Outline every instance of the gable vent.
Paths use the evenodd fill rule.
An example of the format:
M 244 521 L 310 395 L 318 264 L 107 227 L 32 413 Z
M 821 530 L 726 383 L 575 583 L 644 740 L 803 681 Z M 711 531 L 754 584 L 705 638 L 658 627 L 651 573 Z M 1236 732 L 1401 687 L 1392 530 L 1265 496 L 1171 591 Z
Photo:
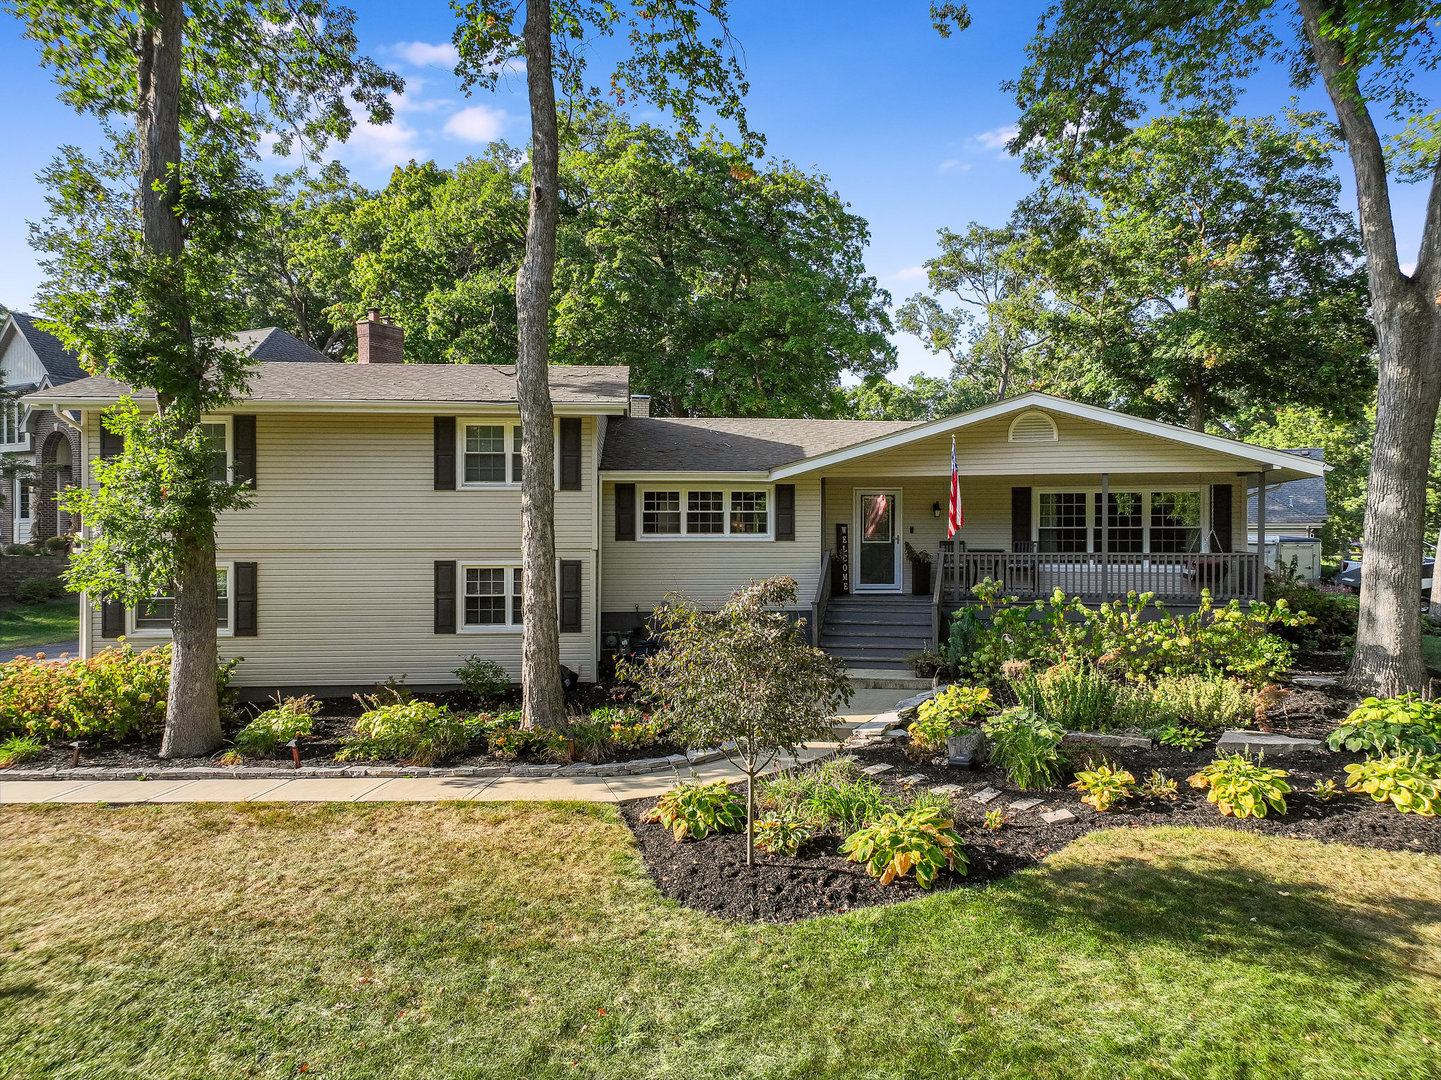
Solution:
M 1017 416 L 1010 426 L 1008 438 L 1010 442 L 1058 442 L 1057 430 L 1053 420 L 1049 415 L 1041 411 L 1029 410 Z

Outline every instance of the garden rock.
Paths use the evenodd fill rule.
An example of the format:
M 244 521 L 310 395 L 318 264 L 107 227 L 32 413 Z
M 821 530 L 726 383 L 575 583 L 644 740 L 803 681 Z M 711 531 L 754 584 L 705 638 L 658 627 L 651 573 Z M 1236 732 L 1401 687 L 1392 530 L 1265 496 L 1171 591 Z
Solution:
M 1029 811 L 1042 804 L 1044 800 L 1040 798 L 1024 798 L 1013 801 L 1009 805 L 1010 808 L 1019 812 Z
M 1152 746 L 1151 737 L 1142 735 L 1081 732 L 1067 732 L 1063 738 L 1062 742 L 1083 742 L 1114 749 L 1132 749 L 1149 750 Z
M 929 792 L 933 794 L 946 795 L 955 795 L 963 790 L 961 786 L 956 784 L 944 784 L 930 787 Z
M 899 717 L 907 720 L 915 719 L 918 714 L 919 706 L 935 696 L 936 690 L 929 690 L 898 702 L 895 708 Z
M 864 767 L 859 771 L 870 776 L 875 776 L 895 768 L 891 764 L 880 763 Z
M 987 787 L 982 790 L 970 796 L 971 800 L 984 805 L 992 801 L 1002 794 L 998 789 Z
M 897 782 L 908 787 L 924 781 L 928 779 L 926 774 L 915 773 L 901 778 Z
M 1297 753 L 1320 752 L 1324 747 L 1320 740 L 1297 738 L 1278 734 L 1239 730 L 1226 730 L 1216 744 L 1217 752 L 1222 754 L 1237 753 L 1260 753 L 1269 756 L 1278 756 Z
M 1076 820 L 1075 815 L 1069 810 L 1063 808 L 1041 815 L 1041 820 L 1048 824 L 1058 824 Z
M 1338 686 L 1342 683 L 1339 678 L 1332 676 L 1304 674 L 1292 675 L 1290 680 L 1298 686 L 1309 689 L 1323 689 Z

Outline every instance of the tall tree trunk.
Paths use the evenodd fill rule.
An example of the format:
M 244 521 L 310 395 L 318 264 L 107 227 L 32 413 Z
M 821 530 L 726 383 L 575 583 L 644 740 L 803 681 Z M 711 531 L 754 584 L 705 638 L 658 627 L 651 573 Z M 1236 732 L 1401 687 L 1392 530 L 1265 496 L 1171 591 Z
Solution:
M 180 193 L 181 136 L 179 119 L 185 22 L 184 0 L 146 0 L 141 9 L 137 123 L 143 242 L 157 261 L 157 272 L 174 280 L 169 294 L 180 301 L 172 308 L 176 339 L 166 344 L 192 353 L 193 340 L 183 271 L 184 237 L 177 209 Z M 172 655 L 165 730 L 159 755 L 165 759 L 206 753 L 219 743 L 221 736 L 216 679 L 216 597 L 214 533 L 193 532 L 174 536 L 176 569 L 174 616 L 172 622 Z M 199 422 L 199 411 L 181 404 L 181 414 L 191 426 Z M 174 399 L 160 396 L 161 409 L 174 408 Z M 195 371 L 197 397 L 203 371 Z
M 558 203 L 558 130 L 552 70 L 550 0 L 527 0 L 523 33 L 532 124 L 530 201 L 525 254 L 516 278 L 518 337 L 517 386 L 523 433 L 521 501 L 524 617 L 522 658 L 523 726 L 558 728 L 564 721 L 564 697 L 561 683 L 555 566 L 553 409 L 548 386 L 548 316 L 553 287 Z
M 1355 687 L 1388 695 L 1425 688 L 1425 668 L 1420 641 L 1420 576 L 1429 452 L 1441 396 L 1441 310 L 1437 304 L 1441 273 L 1441 163 L 1433 175 L 1418 263 L 1410 278 L 1400 272 L 1383 147 L 1364 102 L 1350 82 L 1342 47 L 1320 31 L 1320 0 L 1299 0 L 1303 29 L 1337 115 L 1353 167 L 1378 348 L 1377 420 L 1362 534 L 1365 548 L 1356 649 L 1348 679 Z

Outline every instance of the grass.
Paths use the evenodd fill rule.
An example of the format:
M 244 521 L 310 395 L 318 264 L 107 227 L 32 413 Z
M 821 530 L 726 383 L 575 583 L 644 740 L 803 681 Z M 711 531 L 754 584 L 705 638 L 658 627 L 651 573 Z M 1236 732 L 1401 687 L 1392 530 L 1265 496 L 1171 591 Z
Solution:
M 1423 635 L 1421 639 L 1424 659 L 1427 666 L 1436 677 L 1441 677 L 1441 636 Z
M 0 648 L 11 649 L 75 641 L 78 637 L 78 601 L 74 596 L 37 605 L 25 605 L 6 602 L 0 612 Z
M 226 1077 L 799 1077 L 1176 1078 L 1397 1078 L 1441 1075 L 1441 860 L 1192 828 L 1091 833 L 1038 868 L 993 885 L 781 928 L 725 924 L 659 899 L 612 808 L 561 804 L 243 805 L 6 808 L 1 835 L 0 1074 L 13 1078 Z

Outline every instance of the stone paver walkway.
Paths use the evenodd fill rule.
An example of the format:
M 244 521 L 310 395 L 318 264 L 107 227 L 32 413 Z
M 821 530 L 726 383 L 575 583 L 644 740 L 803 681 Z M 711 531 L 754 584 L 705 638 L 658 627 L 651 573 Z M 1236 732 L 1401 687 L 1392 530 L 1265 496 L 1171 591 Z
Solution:
M 45 780 L 0 781 L 0 803 L 106 803 L 113 804 L 264 801 L 287 802 L 458 801 L 561 801 L 614 802 L 658 795 L 674 785 L 677 775 L 669 772 L 605 777 L 447 777 L 243 779 L 126 781 Z M 839 719 L 850 730 L 896 704 L 896 690 L 865 690 L 856 692 L 848 714 Z M 682 778 L 735 781 L 742 775 L 726 760 L 706 763 L 681 772 Z M 808 743 L 798 759 L 782 759 L 770 771 L 834 754 L 842 744 L 837 742 Z

